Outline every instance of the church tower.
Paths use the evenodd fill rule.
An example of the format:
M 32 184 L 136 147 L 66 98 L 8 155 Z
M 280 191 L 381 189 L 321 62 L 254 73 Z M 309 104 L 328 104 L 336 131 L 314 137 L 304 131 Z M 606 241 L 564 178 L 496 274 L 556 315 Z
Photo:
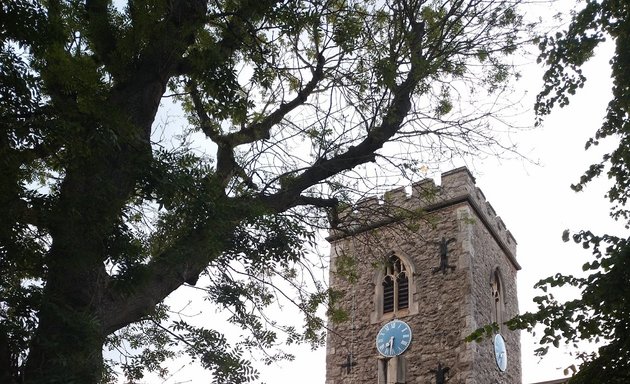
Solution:
M 459 168 L 442 174 L 440 187 L 430 179 L 412 185 L 411 197 L 401 188 L 386 192 L 382 202 L 375 198 L 364 199 L 340 214 L 340 225 L 330 233 L 331 253 L 330 287 L 339 294 L 330 319 L 327 343 L 327 371 L 326 384 L 386 384 L 399 383 L 430 384 L 521 384 L 520 339 L 518 331 L 511 331 L 502 323 L 518 313 L 516 274 L 520 267 L 515 257 L 517 243 L 475 184 L 474 178 L 466 168 Z M 475 330 L 491 323 L 499 324 L 492 337 L 477 343 L 463 340 Z

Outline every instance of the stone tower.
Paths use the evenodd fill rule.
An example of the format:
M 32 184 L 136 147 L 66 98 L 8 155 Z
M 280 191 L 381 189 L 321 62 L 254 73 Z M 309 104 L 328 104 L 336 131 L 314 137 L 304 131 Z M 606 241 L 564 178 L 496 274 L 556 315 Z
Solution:
M 330 233 L 331 251 L 330 287 L 340 293 L 336 306 L 343 315 L 330 319 L 327 347 L 327 384 L 378 383 L 521 384 L 520 334 L 501 324 L 496 332 L 502 336 L 507 354 L 507 366 L 500 367 L 505 356 L 500 345 L 495 347 L 495 337 L 469 343 L 463 340 L 477 328 L 496 322 L 500 324 L 518 313 L 516 274 L 520 267 L 515 258 L 516 242 L 475 184 L 474 178 L 466 168 L 459 168 L 442 174 L 440 187 L 430 179 L 412 185 L 411 197 L 401 188 L 386 192 L 383 201 L 373 198 L 362 200 L 340 215 L 340 225 Z M 403 334 L 389 335 L 385 326 L 393 320 L 401 320 L 409 326 L 410 336 Z

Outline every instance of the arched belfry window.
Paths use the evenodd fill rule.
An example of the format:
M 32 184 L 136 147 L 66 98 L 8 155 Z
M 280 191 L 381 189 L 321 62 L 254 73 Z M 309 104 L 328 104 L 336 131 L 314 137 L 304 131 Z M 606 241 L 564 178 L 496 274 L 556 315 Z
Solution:
M 498 267 L 493 272 L 491 279 L 492 310 L 492 321 L 497 323 L 500 327 L 504 320 L 504 296 L 501 275 Z
M 374 324 L 396 317 L 417 314 L 419 309 L 416 284 L 414 280 L 416 277 L 412 261 L 404 256 L 393 251 L 385 255 L 375 272 L 373 281 L 374 285 L 374 309 L 370 316 L 370 321 Z
M 395 255 L 390 256 L 385 264 L 382 283 L 382 302 L 383 314 L 394 313 L 400 310 L 409 309 L 409 284 L 410 274 L 408 269 L 404 262 Z

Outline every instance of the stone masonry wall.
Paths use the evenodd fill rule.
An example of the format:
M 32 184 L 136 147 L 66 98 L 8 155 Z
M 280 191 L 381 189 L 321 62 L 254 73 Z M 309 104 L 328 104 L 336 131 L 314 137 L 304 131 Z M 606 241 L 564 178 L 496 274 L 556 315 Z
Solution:
M 346 322 L 330 323 L 327 344 L 327 384 L 378 383 L 379 364 L 384 367 L 375 345 L 376 335 L 381 326 L 394 317 L 407 322 L 412 329 L 413 338 L 409 348 L 397 362 L 406 367 L 405 383 L 435 383 L 435 371 L 439 364 L 449 368 L 447 384 L 521 383 L 519 333 L 502 329 L 508 349 L 508 370 L 502 374 L 496 367 L 491 339 L 478 343 L 467 343 L 462 340 L 478 327 L 492 322 L 493 301 L 491 291 L 493 271 L 499 268 L 503 285 L 506 320 L 518 313 L 516 293 L 516 271 L 520 268 L 515 258 L 516 242 L 474 183 L 474 179 L 466 168 L 460 168 L 443 174 L 440 188 L 429 179 L 412 185 L 412 196 L 407 196 L 403 188 L 385 194 L 383 203 L 374 198 L 361 201 L 342 215 L 342 223 L 337 230 L 331 232 L 331 263 L 330 286 L 344 293 L 338 304 L 348 315 Z M 412 273 L 412 301 L 409 309 L 387 317 L 380 314 L 377 287 L 381 283 L 383 262 L 392 252 L 407 263 Z M 454 239 L 448 246 L 449 264 L 456 268 L 445 273 L 433 271 L 440 263 L 439 240 Z M 350 356 L 353 364 L 349 373 L 347 363 Z

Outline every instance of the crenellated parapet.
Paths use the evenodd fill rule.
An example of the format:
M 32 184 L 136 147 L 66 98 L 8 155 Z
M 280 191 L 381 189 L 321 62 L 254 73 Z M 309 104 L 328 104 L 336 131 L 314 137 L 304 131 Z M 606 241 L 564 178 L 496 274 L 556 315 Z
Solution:
M 516 251 L 516 241 L 501 219 L 475 183 L 475 179 L 466 167 L 461 167 L 441 174 L 441 185 L 436 185 L 433 179 L 425 179 L 411 185 L 411 194 L 407 193 L 407 188 L 401 187 L 385 192 L 382 198 L 372 197 L 359 200 L 354 205 L 343 210 L 339 216 L 340 223 L 338 227 L 330 232 L 329 240 L 334 240 L 389 224 L 393 222 L 412 218 L 460 203 L 468 203 L 475 213 L 506 253 L 516 268 L 520 269 L 515 257 Z

